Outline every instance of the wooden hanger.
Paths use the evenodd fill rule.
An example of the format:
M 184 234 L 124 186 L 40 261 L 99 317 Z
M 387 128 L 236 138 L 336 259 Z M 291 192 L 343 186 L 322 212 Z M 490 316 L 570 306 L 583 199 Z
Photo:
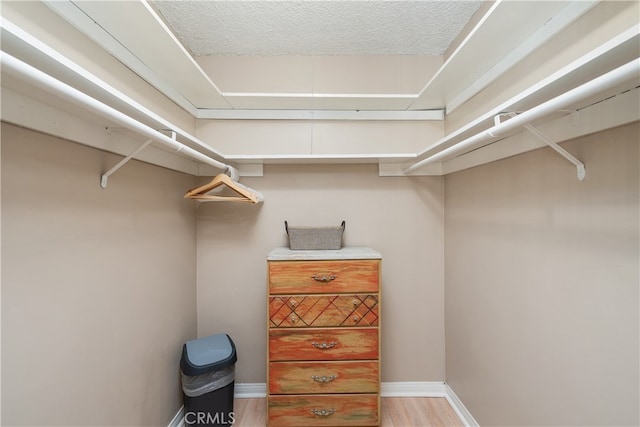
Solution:
M 221 173 L 215 177 L 209 183 L 190 190 L 186 193 L 184 197 L 204 202 L 211 201 L 228 201 L 239 202 L 258 203 L 262 201 L 262 195 L 250 189 L 239 183 L 232 180 L 228 175 Z M 221 186 L 223 185 L 234 191 L 239 196 L 233 196 L 211 195 L 207 193 Z

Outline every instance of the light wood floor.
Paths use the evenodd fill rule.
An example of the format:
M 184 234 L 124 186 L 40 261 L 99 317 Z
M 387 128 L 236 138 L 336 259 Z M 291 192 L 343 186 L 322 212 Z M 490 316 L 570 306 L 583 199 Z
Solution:
M 445 398 L 388 398 L 381 398 L 381 427 L 399 427 L 464 426 L 457 416 Z M 266 398 L 248 398 L 246 399 L 235 399 L 234 404 L 235 422 L 234 427 L 259 427 L 266 426 Z

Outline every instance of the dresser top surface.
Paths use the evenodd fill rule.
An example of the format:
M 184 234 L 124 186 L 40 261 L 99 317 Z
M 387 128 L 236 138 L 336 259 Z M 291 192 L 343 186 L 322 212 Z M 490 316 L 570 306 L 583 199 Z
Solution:
M 286 247 L 274 248 L 268 255 L 266 260 L 271 261 L 311 260 L 342 260 L 365 259 L 381 259 L 382 257 L 380 253 L 368 247 L 344 247 L 338 250 L 292 250 Z

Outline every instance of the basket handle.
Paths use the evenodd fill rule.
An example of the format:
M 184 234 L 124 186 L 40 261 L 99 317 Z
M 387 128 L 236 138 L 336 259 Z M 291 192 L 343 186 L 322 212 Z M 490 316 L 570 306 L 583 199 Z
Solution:
M 285 226 L 285 230 L 288 235 L 288 224 L 286 220 L 284 222 Z M 344 220 L 343 220 L 341 224 L 341 227 L 344 231 L 346 224 Z
M 288 224 L 286 220 L 284 222 L 285 226 L 285 230 L 288 236 Z M 344 230 L 346 226 L 346 224 L 344 220 L 343 220 L 341 224 L 341 228 L 342 228 L 344 232 Z

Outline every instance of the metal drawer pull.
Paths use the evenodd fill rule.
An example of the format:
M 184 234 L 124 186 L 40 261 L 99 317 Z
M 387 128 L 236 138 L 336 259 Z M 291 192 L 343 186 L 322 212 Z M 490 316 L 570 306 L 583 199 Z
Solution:
M 337 342 L 333 341 L 332 341 L 328 343 L 325 342 L 323 343 L 312 342 L 312 346 L 319 349 L 329 349 L 337 345 Z
M 327 275 L 325 274 L 321 274 L 323 275 L 318 274 L 314 274 L 314 275 L 310 277 L 312 278 L 316 281 L 325 283 L 336 279 L 338 275 L 332 274 Z
M 335 375 L 327 376 L 320 376 L 312 375 L 311 378 L 312 379 L 317 382 L 320 383 L 328 383 L 333 381 L 337 378 Z
M 312 409 L 311 412 L 315 415 L 325 417 L 329 416 L 335 413 L 337 411 L 333 408 L 329 409 Z

